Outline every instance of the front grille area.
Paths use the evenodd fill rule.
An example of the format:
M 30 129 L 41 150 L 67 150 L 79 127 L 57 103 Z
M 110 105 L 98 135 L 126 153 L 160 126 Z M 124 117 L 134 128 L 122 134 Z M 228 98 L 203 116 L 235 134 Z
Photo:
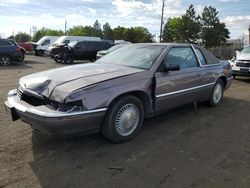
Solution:
M 46 105 L 48 102 L 45 98 L 43 99 L 37 97 L 32 94 L 27 92 L 28 91 L 24 91 L 24 89 L 19 85 L 21 84 L 18 84 L 17 91 L 17 95 L 19 99 L 26 102 L 31 105 L 36 106 Z
M 250 61 L 238 61 L 236 64 L 237 67 L 250 67 Z
M 21 84 L 18 84 L 17 89 L 17 94 L 20 100 L 22 100 L 24 89 L 19 85 Z

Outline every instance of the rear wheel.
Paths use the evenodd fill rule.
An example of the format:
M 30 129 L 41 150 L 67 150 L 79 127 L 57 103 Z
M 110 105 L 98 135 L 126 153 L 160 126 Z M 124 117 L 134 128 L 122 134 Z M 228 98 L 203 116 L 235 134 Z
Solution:
M 21 52 L 20 58 L 17 60 L 21 62 L 25 59 L 25 53 L 23 52 Z
M 11 58 L 8 56 L 0 56 L 0 64 L 7 65 L 11 64 Z
M 142 102 L 136 97 L 131 95 L 127 95 L 120 98 L 113 103 L 110 107 L 105 118 L 104 124 L 102 125 L 101 130 L 104 136 L 110 140 L 114 142 L 119 143 L 127 141 L 135 137 L 139 133 L 143 123 L 144 119 L 144 108 Z
M 223 97 L 224 89 L 224 84 L 222 80 L 220 78 L 215 84 L 212 92 L 210 96 L 209 103 L 210 106 L 215 107 L 213 106 L 218 106 L 221 102 Z
M 74 60 L 73 59 L 71 56 L 67 55 L 66 55 L 64 59 L 64 63 L 67 64 L 72 64 Z

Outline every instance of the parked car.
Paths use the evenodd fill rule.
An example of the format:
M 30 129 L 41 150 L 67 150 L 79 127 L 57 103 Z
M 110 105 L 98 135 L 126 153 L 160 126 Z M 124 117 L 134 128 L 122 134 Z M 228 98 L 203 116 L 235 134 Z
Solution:
M 26 42 L 22 43 L 18 43 L 18 45 L 24 49 L 25 49 L 26 53 L 28 50 L 28 52 L 32 52 L 33 50 L 33 44 L 30 42 Z
M 60 45 L 56 47 L 51 50 L 51 54 L 54 54 L 54 58 L 56 62 L 67 63 L 71 63 L 75 60 L 86 60 L 95 61 L 96 59 L 96 57 L 97 51 L 102 50 L 104 50 L 110 48 L 112 45 L 110 43 L 103 41 L 81 41 L 79 42 L 75 41 L 77 42 L 72 42 L 67 45 Z
M 22 62 L 24 60 L 25 56 L 25 50 L 20 47 L 14 40 L 6 39 L 0 39 L 0 64 L 10 64 L 15 61 L 16 62 Z
M 234 79 L 237 76 L 250 76 L 250 46 L 246 46 L 242 51 L 237 51 L 235 56 L 234 57 L 230 62 L 232 66 L 233 74 Z
M 97 52 L 96 59 L 98 59 L 104 56 L 104 55 L 108 55 L 107 54 L 112 52 L 122 47 L 123 46 L 125 45 L 119 44 L 121 45 L 117 45 L 113 46 L 110 48 L 106 50 L 102 50 Z
M 35 52 L 35 55 L 39 56 L 43 56 L 45 51 L 49 48 L 48 47 L 52 45 L 59 37 L 57 36 L 45 36 L 41 38 L 37 43 L 33 43 L 33 47 Z
M 99 37 L 82 36 L 81 36 L 63 36 L 59 37 L 51 46 L 49 46 L 46 52 L 47 54 L 48 55 L 53 57 L 55 55 L 52 53 L 52 49 L 58 47 L 56 46 L 60 46 L 71 43 L 71 42 L 82 41 L 101 41 L 101 38 Z
M 53 135 L 60 135 L 80 133 L 89 133 L 101 131 L 104 136 L 115 142 L 123 142 L 133 138 L 140 132 L 144 118 L 151 117 L 174 107 L 188 103 L 206 101 L 212 106 L 216 106 L 220 104 L 222 100 L 224 90 L 230 87 L 232 80 L 232 71 L 229 63 L 220 61 L 209 52 L 202 47 L 186 44 L 135 44 L 133 45 L 127 45 L 105 56 L 94 63 L 69 66 L 30 75 L 21 78 L 16 89 L 10 91 L 5 105 L 7 111 L 14 120 L 20 119 L 27 123 L 31 124 L 32 128 L 46 134 Z

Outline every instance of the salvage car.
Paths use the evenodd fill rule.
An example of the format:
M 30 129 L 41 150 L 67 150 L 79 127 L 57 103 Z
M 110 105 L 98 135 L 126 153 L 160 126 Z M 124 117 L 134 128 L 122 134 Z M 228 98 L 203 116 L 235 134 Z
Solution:
M 106 55 L 94 63 L 69 66 L 38 73 L 22 77 L 19 81 L 17 88 L 9 92 L 7 101 L 5 103 L 6 110 L 14 120 L 20 119 L 25 122 L 31 125 L 33 129 L 49 135 L 60 135 L 82 133 L 87 134 L 100 131 L 106 137 L 112 141 L 119 143 L 132 139 L 140 132 L 144 119 L 158 114 L 177 106 L 189 103 L 205 101 L 212 106 L 216 106 L 220 104 L 222 100 L 224 90 L 230 87 L 232 80 L 232 71 L 229 63 L 220 61 L 204 48 L 198 46 L 187 44 L 170 44 L 135 44 L 127 45 Z
M 105 50 L 111 47 L 113 45 L 106 41 L 75 41 L 68 44 L 63 44 L 56 46 L 51 49 L 51 55 L 52 57 L 54 53 L 54 60 L 59 63 L 64 63 L 69 64 L 73 63 L 74 60 L 86 60 L 95 61 L 96 59 L 96 55 L 99 50 Z
M 250 46 L 246 46 L 242 51 L 237 51 L 236 54 L 230 62 L 232 66 L 233 74 L 234 79 L 237 76 L 250 76 Z
M 8 39 L 0 39 L 0 64 L 4 64 L 5 65 L 10 64 L 14 62 L 22 62 L 25 58 L 26 51 L 17 44 L 14 40 Z

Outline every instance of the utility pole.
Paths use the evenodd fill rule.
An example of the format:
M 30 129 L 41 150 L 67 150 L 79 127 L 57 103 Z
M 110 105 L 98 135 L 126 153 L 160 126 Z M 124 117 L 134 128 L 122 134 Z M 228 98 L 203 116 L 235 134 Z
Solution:
M 65 20 L 65 32 L 64 32 L 66 36 L 67 34 L 67 20 Z
M 162 41 L 162 37 L 163 23 L 164 12 L 165 4 L 165 0 L 163 0 L 162 9 L 161 21 L 160 34 L 160 44 Z

